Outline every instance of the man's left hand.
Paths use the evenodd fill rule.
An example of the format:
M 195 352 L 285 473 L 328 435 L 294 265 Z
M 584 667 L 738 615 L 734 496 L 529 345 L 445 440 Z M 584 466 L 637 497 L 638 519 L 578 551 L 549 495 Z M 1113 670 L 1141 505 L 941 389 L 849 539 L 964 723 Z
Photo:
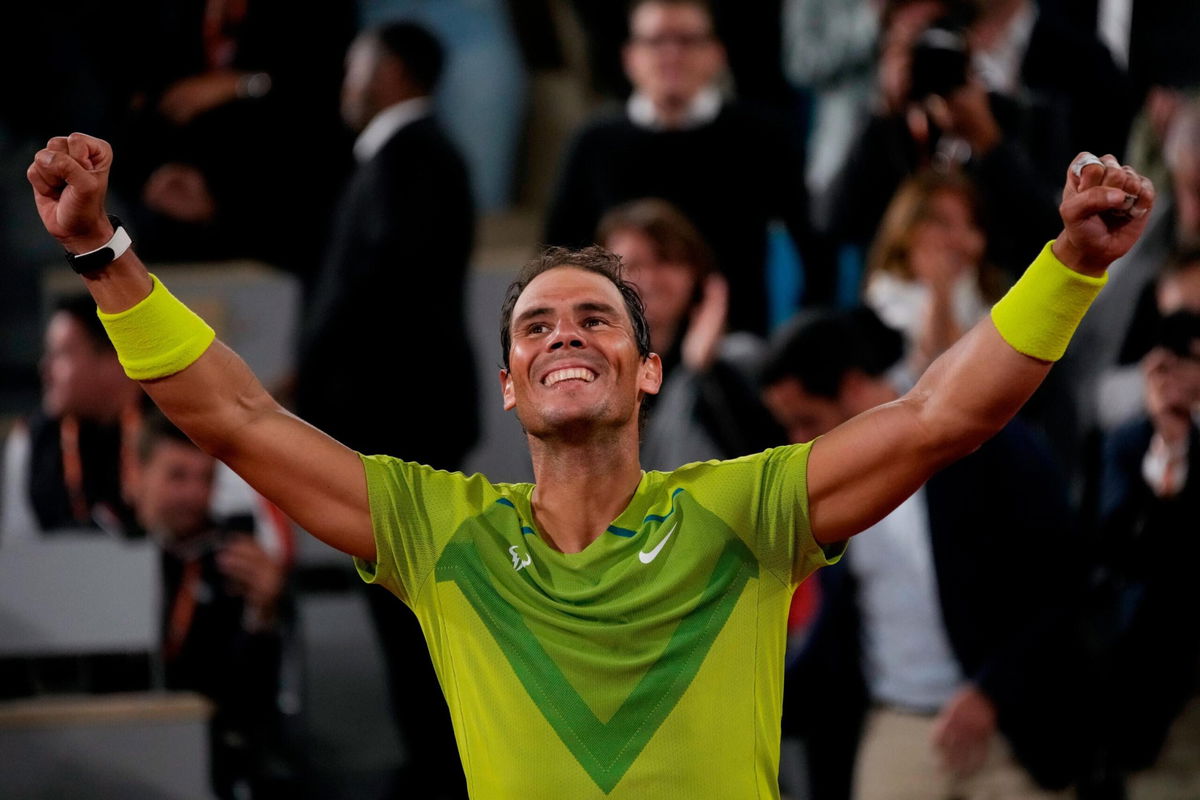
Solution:
M 962 776 L 976 772 L 985 762 L 992 737 L 996 730 L 996 713 L 993 703 L 975 686 L 967 686 L 954 695 L 937 716 L 932 735 L 932 743 L 941 758 L 944 769 L 953 774 Z
M 1065 228 L 1052 246 L 1055 256 L 1066 265 L 1084 274 L 1099 276 L 1114 261 L 1128 252 L 1143 230 L 1155 197 L 1153 184 L 1130 167 L 1121 165 L 1113 155 L 1105 155 L 1101 159 L 1085 152 L 1079 154 L 1068 169 L 1060 211 Z

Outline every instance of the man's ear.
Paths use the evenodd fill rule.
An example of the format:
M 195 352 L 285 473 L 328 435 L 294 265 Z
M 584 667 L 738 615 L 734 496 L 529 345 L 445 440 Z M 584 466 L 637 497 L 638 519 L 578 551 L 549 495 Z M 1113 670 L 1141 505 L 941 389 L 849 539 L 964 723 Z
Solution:
M 658 353 L 649 353 L 640 366 L 641 372 L 638 389 L 647 394 L 657 394 L 660 390 L 663 378 L 662 363 Z
M 503 402 L 503 409 L 510 412 L 515 406 L 515 395 L 509 370 L 502 368 L 499 372 L 499 379 Z

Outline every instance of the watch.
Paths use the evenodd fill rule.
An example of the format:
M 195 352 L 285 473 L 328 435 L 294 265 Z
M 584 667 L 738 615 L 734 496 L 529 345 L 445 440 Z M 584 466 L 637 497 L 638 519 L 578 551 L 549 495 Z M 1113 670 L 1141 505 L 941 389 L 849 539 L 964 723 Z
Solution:
M 119 218 L 113 215 L 106 215 L 114 230 L 114 234 L 109 241 L 99 248 L 82 254 L 74 254 L 67 252 L 65 256 L 68 263 L 74 271 L 80 274 L 85 274 L 103 268 L 124 254 L 133 243 Z

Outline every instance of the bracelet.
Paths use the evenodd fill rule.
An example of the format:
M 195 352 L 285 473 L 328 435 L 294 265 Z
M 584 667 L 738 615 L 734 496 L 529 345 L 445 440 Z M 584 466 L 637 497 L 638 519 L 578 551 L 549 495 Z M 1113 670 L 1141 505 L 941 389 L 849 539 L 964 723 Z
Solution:
M 1056 361 L 1062 357 L 1073 334 L 1090 305 L 1107 281 L 1107 275 L 1096 277 L 1081 274 L 1064 265 L 1053 253 L 1050 241 L 1017 282 L 993 308 L 991 314 L 994 325 L 1004 340 L 1018 352 L 1045 361 Z
M 150 274 L 153 286 L 149 295 L 131 308 L 111 315 L 97 309 L 97 314 L 107 331 L 127 376 L 138 381 L 153 380 L 175 374 L 193 363 L 204 353 L 215 339 L 215 330 L 168 291 L 155 276 Z

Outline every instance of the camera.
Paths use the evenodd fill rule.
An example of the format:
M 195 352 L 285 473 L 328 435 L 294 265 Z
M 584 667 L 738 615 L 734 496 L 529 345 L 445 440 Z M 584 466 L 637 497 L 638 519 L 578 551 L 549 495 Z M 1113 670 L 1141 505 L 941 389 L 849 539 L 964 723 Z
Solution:
M 910 100 L 921 101 L 932 95 L 946 96 L 966 84 L 969 72 L 970 50 L 967 35 L 967 26 L 960 15 L 949 15 L 936 20 L 918 37 L 912 48 Z

